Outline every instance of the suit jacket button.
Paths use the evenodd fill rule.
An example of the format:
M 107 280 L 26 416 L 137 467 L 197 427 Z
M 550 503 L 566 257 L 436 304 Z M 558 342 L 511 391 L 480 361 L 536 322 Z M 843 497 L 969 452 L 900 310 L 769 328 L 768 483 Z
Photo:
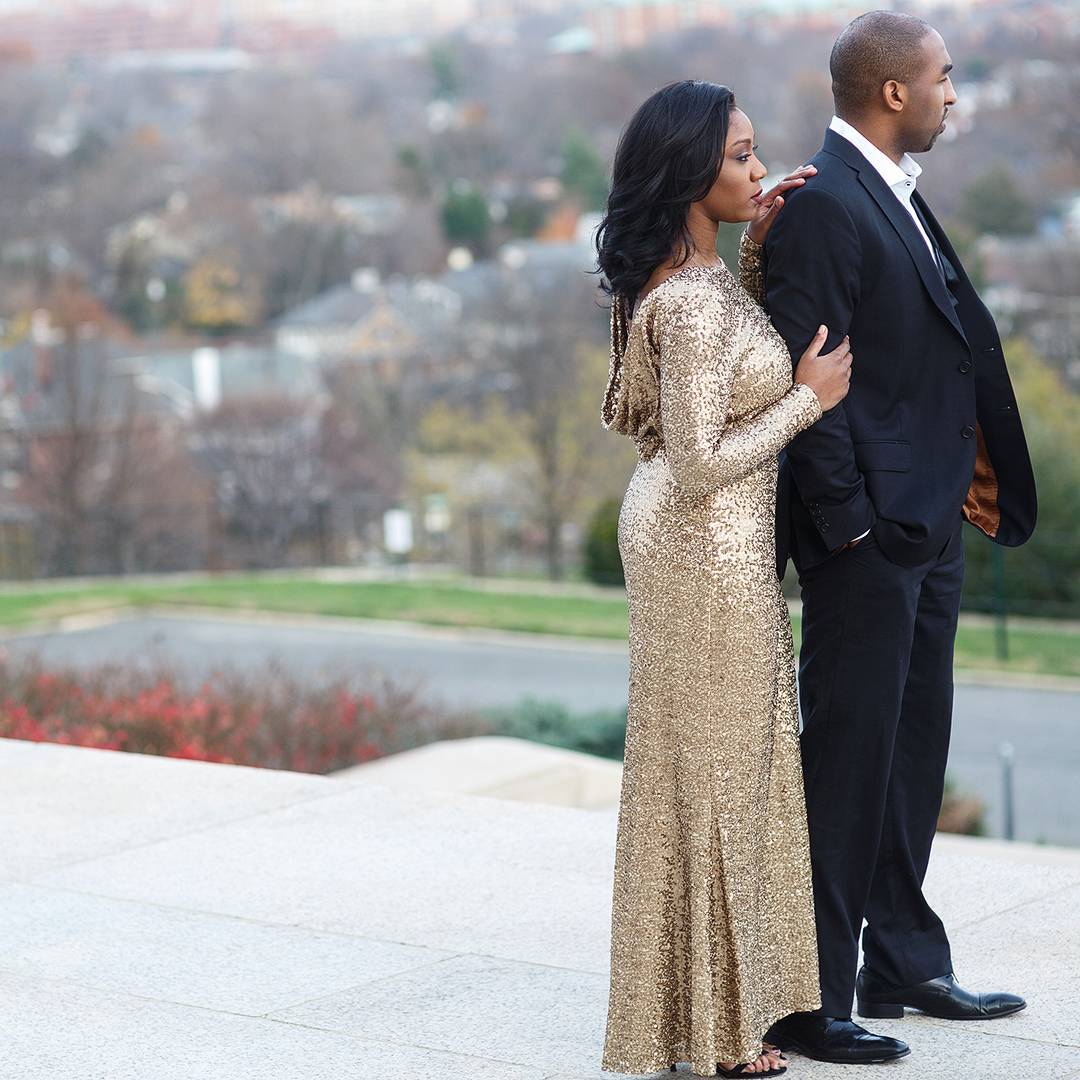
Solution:
M 961 432 L 962 437 L 966 439 L 972 438 L 975 434 L 975 428 L 969 425 L 963 428 Z
M 959 365 L 959 372 L 965 374 L 971 370 L 972 364 L 970 360 L 963 360 Z

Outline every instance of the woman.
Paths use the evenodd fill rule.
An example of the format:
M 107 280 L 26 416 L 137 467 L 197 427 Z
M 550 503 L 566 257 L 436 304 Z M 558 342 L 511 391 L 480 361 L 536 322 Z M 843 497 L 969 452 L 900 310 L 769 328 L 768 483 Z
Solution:
M 610 990 L 603 1068 L 645 1074 L 684 1060 L 699 1074 L 778 1076 L 785 1060 L 761 1038 L 781 1016 L 820 1007 L 812 892 L 799 749 L 791 629 L 775 570 L 774 508 L 777 452 L 847 394 L 851 360 L 846 341 L 823 357 L 824 327 L 792 373 L 790 355 L 760 305 L 762 288 L 761 243 L 783 205 L 783 191 L 801 184 L 816 170 L 806 166 L 763 195 L 765 169 L 754 153 L 752 126 L 727 87 L 690 80 L 660 89 L 634 114 L 617 148 L 607 212 L 598 235 L 599 266 L 612 301 L 612 362 L 602 413 L 604 426 L 633 438 L 640 454 L 619 515 L 619 541 L 629 601 L 631 670 L 627 737 L 615 863 Z M 740 244 L 740 284 L 715 253 L 719 221 L 751 223 Z

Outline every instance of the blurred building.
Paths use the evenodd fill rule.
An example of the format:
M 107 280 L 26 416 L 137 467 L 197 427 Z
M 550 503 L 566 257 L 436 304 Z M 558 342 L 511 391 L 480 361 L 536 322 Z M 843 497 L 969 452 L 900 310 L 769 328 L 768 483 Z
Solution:
M 321 47 L 333 40 L 333 29 L 324 21 L 300 23 L 264 12 L 258 20 L 236 18 L 230 0 L 58 0 L 42 7 L 23 0 L 8 0 L 7 11 L 0 20 L 0 53 L 46 64 L 59 63 L 73 58 L 144 57 L 172 58 L 158 62 L 186 70 L 194 68 L 210 69 L 236 66 L 238 52 L 294 52 Z M 214 60 L 197 55 L 204 52 L 221 54 Z M 268 1 L 261 7 L 291 6 Z
M 416 34 L 435 35 L 456 29 L 479 15 L 480 0 L 225 0 L 230 17 L 239 23 L 272 19 L 330 27 L 342 36 L 355 37 L 390 37 Z
M 212 4 L 195 0 L 187 5 L 151 5 L 131 3 L 97 4 L 82 2 L 41 6 L 25 4 L 5 15 L 0 25 L 0 47 L 9 52 L 21 48 L 34 60 L 46 63 L 60 62 L 74 56 L 103 56 L 121 52 L 205 48 L 213 48 L 220 44 L 219 27 Z
M 434 277 L 382 279 L 374 269 L 358 269 L 347 283 L 331 289 L 283 314 L 275 327 L 275 341 L 280 351 L 324 364 L 353 364 L 367 369 L 383 383 L 395 384 L 423 399 L 446 397 L 461 399 L 498 389 L 505 374 L 502 361 L 508 351 L 520 347 L 521 324 L 507 303 L 522 307 L 579 277 L 584 281 L 593 256 L 587 235 L 560 242 L 521 240 L 506 245 L 491 259 L 474 260 L 461 250 L 453 254 L 451 268 Z

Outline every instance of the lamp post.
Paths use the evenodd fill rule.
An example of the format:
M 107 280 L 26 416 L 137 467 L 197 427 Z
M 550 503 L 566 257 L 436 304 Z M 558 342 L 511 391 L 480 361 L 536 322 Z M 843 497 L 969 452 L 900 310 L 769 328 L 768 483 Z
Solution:
M 1015 839 L 1014 775 L 1015 750 L 1012 744 L 1008 742 L 1002 742 L 999 747 L 999 754 L 1002 765 L 1004 834 L 1006 839 L 1011 841 Z
M 991 557 L 993 572 L 993 579 L 995 622 L 995 651 L 998 659 L 1004 661 L 1008 660 L 1007 614 L 1007 606 L 1005 592 L 1005 579 L 1004 550 L 998 545 L 994 543 L 991 547 Z

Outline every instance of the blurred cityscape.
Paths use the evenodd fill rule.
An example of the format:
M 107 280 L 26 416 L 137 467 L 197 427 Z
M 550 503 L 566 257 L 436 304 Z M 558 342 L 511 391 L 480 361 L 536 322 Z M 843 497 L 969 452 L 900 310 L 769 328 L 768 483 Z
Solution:
M 630 445 L 601 431 L 597 417 L 606 364 L 607 320 L 596 285 L 591 239 L 606 193 L 608 166 L 621 126 L 652 88 L 689 75 L 732 84 L 776 177 L 815 152 L 832 111 L 826 57 L 836 33 L 861 7 L 813 2 L 686 0 L 148 0 L 124 3 L 4 0 L 0 37 L 2 195 L 0 199 L 0 578 L 336 565 L 374 567 L 411 562 L 485 575 L 580 576 L 590 535 L 605 528 L 633 462 Z M 925 159 L 920 187 L 948 228 L 1004 332 L 1038 471 L 1042 511 L 1037 539 L 999 564 L 987 543 L 969 542 L 968 607 L 1058 616 L 1080 612 L 1080 432 L 1074 418 L 1080 379 L 1080 114 L 1080 11 L 1070 2 L 973 1 L 910 7 L 938 25 L 953 55 L 959 102 L 945 140 Z M 721 236 L 721 254 L 733 259 L 736 229 Z

